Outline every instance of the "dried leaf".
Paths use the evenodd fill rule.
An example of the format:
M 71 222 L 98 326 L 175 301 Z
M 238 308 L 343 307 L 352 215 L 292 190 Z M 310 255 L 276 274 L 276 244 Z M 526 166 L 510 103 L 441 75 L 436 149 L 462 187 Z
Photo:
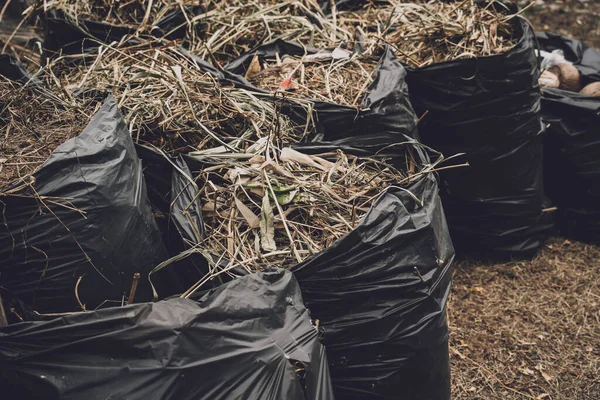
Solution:
M 236 167 L 228 172 L 228 176 L 226 175 L 231 182 L 235 184 L 245 184 L 249 182 L 251 178 L 254 174 L 249 170 L 244 168 Z
M 204 211 L 211 211 L 215 210 L 215 204 L 214 202 L 209 200 L 203 206 L 202 204 L 201 210 Z
M 317 156 L 311 156 L 313 155 L 309 156 L 315 161 L 324 167 L 324 168 L 329 169 L 333 168 L 335 165 L 335 164 L 329 161 Z
M 282 150 L 280 154 L 280 160 L 285 161 L 291 162 L 292 161 L 302 165 L 308 166 L 322 170 L 327 172 L 327 168 L 321 165 L 316 162 L 309 156 L 305 154 L 299 152 L 291 148 L 287 147 Z
M 546 382 L 551 383 L 552 383 L 553 378 L 552 376 L 548 374 L 543 371 L 539 371 Z
M 264 157 L 259 155 L 255 155 L 249 160 L 248 161 L 249 164 L 262 164 L 265 162 L 265 158 Z
M 334 60 L 351 58 L 350 57 L 352 53 L 346 50 L 342 49 L 338 47 L 332 51 L 331 56 Z
M 552 383 L 553 377 L 545 372 L 543 369 L 543 365 L 539 364 L 537 365 L 536 365 L 535 369 L 539 371 L 544 380 L 548 383 Z
M 303 62 L 320 62 L 332 60 L 348 59 L 353 54 L 345 49 L 337 48 L 332 51 L 321 51 L 314 54 L 307 55 L 303 57 Z
M 522 374 L 529 376 L 531 376 L 535 374 L 536 373 L 532 370 L 526 367 L 519 370 Z
M 257 74 L 261 72 L 261 67 L 259 59 L 257 54 L 255 54 L 252 59 L 244 78 L 248 79 Z
M 173 71 L 175 76 L 182 86 L 185 86 L 182 74 L 182 70 L 181 66 L 177 65 L 173 65 L 175 66 L 171 66 L 172 71 Z
M 496 22 L 494 22 L 490 24 L 490 39 L 494 48 L 495 47 L 497 46 L 497 37 L 498 23 Z
M 263 196 L 262 205 L 262 210 L 260 218 L 260 232 L 261 246 L 264 251 L 269 252 L 275 251 L 277 249 L 274 237 L 275 233 L 274 228 L 274 215 L 273 210 L 270 204 L 269 197 L 268 193 Z
M 249 208 L 236 197 L 234 197 L 235 203 L 239 211 L 247 222 L 250 228 L 255 229 L 260 227 L 260 222 L 259 217 L 254 214 Z
M 265 168 L 274 171 L 279 174 L 293 179 L 294 175 L 289 171 L 284 168 L 283 168 L 271 160 L 265 162 L 262 166 L 262 168 Z

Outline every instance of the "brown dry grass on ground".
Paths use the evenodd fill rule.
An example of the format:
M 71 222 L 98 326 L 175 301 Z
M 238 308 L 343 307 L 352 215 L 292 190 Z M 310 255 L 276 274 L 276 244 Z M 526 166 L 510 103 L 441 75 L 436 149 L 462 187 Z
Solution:
M 535 3 L 526 11 L 525 16 L 532 24 L 536 30 L 558 33 L 581 40 L 589 46 L 600 49 L 600 1 L 596 0 L 519 0 L 520 5 L 524 6 L 530 3 Z
M 558 238 L 550 241 L 532 262 L 515 262 L 497 265 L 480 265 L 470 262 L 464 262 L 455 267 L 454 284 L 448 309 L 451 330 L 450 353 L 452 364 L 452 387 L 453 399 L 503 399 L 600 400 L 600 248 Z

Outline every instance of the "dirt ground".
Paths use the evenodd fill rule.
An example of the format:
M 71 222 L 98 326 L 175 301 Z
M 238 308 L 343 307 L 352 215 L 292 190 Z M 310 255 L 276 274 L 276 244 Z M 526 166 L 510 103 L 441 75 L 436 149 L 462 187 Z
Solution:
M 520 5 L 524 7 L 531 3 L 534 3 L 525 11 L 524 15 L 531 23 L 535 29 L 558 33 L 584 41 L 588 46 L 600 49 L 600 0 L 520 0 Z
M 453 399 L 509 399 L 600 400 L 600 248 L 558 238 L 550 241 L 532 262 L 516 262 L 498 265 L 479 265 L 464 261 L 455 268 L 453 289 L 448 310 L 451 331 L 450 350 L 452 365 Z

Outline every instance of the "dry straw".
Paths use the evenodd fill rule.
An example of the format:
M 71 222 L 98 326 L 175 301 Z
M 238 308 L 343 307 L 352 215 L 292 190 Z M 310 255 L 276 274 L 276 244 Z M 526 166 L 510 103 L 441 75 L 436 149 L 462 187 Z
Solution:
M 295 126 L 290 120 L 279 113 L 278 104 L 271 97 L 223 85 L 184 50 L 176 46 L 147 41 L 140 44 L 101 45 L 96 54 L 87 54 L 74 64 L 71 57 L 58 59 L 51 64 L 48 70 L 51 82 L 61 87 L 65 93 L 75 89 L 91 89 L 113 93 L 136 142 L 150 143 L 169 152 L 187 152 L 218 148 L 230 151 L 241 151 L 256 140 L 268 134 L 277 126 L 281 140 L 292 142 L 300 141 L 307 131 L 302 127 Z
M 270 91 L 286 91 L 288 97 L 297 98 L 310 98 L 316 100 L 330 102 L 347 106 L 358 107 L 366 90 L 373 81 L 377 64 L 377 59 L 373 57 L 360 56 L 337 48 L 332 52 L 323 52 L 302 57 L 296 57 L 286 56 L 282 58 L 277 57 L 260 63 L 258 56 L 254 58 L 246 74 L 247 79 L 258 87 Z
M 35 91 L 30 88 L 0 78 L 0 191 L 14 184 L 18 185 L 28 181 L 29 176 L 38 170 L 56 148 L 67 140 L 80 134 L 96 111 L 98 103 L 93 101 L 81 102 L 77 105 L 70 104 L 63 102 L 58 98 L 45 91 Z
M 257 45 L 273 39 L 299 40 L 307 44 L 322 47 L 341 40 L 348 40 L 349 33 L 336 26 L 335 19 L 325 15 L 316 0 L 256 0 L 252 1 L 240 0 L 190 0 L 178 1 L 174 0 L 126 1 L 104 0 L 83 1 L 73 0 L 38 0 L 34 9 L 41 10 L 60 10 L 73 24 L 79 24 L 84 20 L 96 21 L 134 30 L 138 34 L 158 33 L 157 29 L 164 18 L 175 12 L 181 13 L 180 26 L 168 26 L 173 31 L 184 27 L 187 32 L 186 41 L 189 48 L 205 59 L 213 58 L 223 64 L 241 55 Z M 171 32 L 159 32 L 166 35 Z
M 303 153 L 288 147 L 278 149 L 266 139 L 257 142 L 246 154 L 238 154 L 236 159 L 203 157 L 206 165 L 195 179 L 198 184 L 206 233 L 206 237 L 201 244 L 203 252 L 212 263 L 226 270 L 239 266 L 249 271 L 258 271 L 270 266 L 290 267 L 327 248 L 354 229 L 379 195 L 392 185 L 406 186 L 421 170 L 407 153 L 406 173 L 381 160 L 370 158 L 358 158 L 339 151 L 316 156 Z
M 366 35 L 366 40 L 372 47 L 376 42 L 390 44 L 395 50 L 398 57 L 405 63 L 415 68 L 423 67 L 431 64 L 459 59 L 486 56 L 503 53 L 512 48 L 517 42 L 513 21 L 517 15 L 508 13 L 505 5 L 498 1 L 491 0 L 480 5 L 474 0 L 466 0 L 455 2 L 446 2 L 435 0 L 427 2 L 421 1 L 410 2 L 390 0 L 385 7 L 371 7 L 357 12 L 347 13 L 340 17 L 343 26 L 358 25 Z
M 130 0 L 126 1 L 112 0 L 38 0 L 35 5 L 35 9 L 46 11 L 50 9 L 62 11 L 75 22 L 82 20 L 87 20 L 111 24 L 115 26 L 139 30 L 150 31 L 166 16 L 176 11 L 187 12 L 186 7 L 201 5 L 201 0 L 188 0 L 184 1 L 170 0 Z
M 339 26 L 335 17 L 325 14 L 318 4 L 317 0 L 259 0 L 255 1 L 235 0 L 220 1 L 214 0 L 209 7 L 210 11 L 193 19 L 199 26 L 201 42 L 194 49 L 201 56 L 205 58 L 214 58 L 217 62 L 224 64 L 246 53 L 258 45 L 277 39 L 296 41 L 306 46 L 321 48 L 337 47 L 341 43 L 350 43 L 353 38 L 353 33 Z

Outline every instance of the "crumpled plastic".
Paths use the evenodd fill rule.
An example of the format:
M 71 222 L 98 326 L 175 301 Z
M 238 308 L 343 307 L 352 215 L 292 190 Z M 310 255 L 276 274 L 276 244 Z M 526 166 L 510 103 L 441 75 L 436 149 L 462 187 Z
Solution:
M 14 293 L 22 302 L 42 313 L 66 312 L 81 309 L 77 299 L 89 309 L 104 305 L 115 305 L 127 300 L 135 272 L 141 274 L 135 301 L 147 301 L 152 298 L 146 274 L 167 256 L 147 198 L 141 163 L 136 154 L 133 142 L 112 95 L 105 102 L 81 134 L 60 145 L 40 169 L 33 175 L 34 183 L 17 192 L 0 197 L 0 213 L 4 216 L 0 229 L 0 284 Z
M 330 363 L 330 371 L 336 399 L 450 399 L 450 370 L 448 354 L 448 328 L 446 320 L 446 304 L 449 294 L 454 253 L 438 191 L 435 177 L 429 173 L 406 189 L 391 187 L 376 200 L 357 228 L 325 250 L 293 268 L 301 288 L 306 305 L 324 332 L 323 339 Z
M 272 270 L 242 277 L 211 291 L 198 302 L 187 299 L 175 299 L 75 314 L 49 321 L 20 323 L 0 329 L 0 386 L 3 390 L 3 399 L 41 399 L 138 400 L 146 399 L 177 400 L 239 400 L 254 399 L 277 400 L 334 400 L 324 346 L 319 343 L 318 330 L 312 325 L 297 283 L 292 273 L 281 270 Z
M 600 98 L 558 89 L 544 89 L 542 93 L 542 119 L 547 127 L 544 138 L 545 187 L 547 194 L 557 207 L 557 225 L 564 236 L 587 242 L 600 243 L 600 157 L 600 140 Z M 600 51 L 589 47 L 577 40 L 548 32 L 539 32 L 536 36 L 542 50 L 554 52 L 561 51 L 580 72 L 583 85 L 600 80 Z
M 540 119 L 540 92 L 538 84 L 539 71 L 533 31 L 525 21 L 517 20 L 514 31 L 520 36 L 518 43 L 504 54 L 439 63 L 418 69 L 408 69 L 407 81 L 412 102 L 417 114 L 423 116 L 419 128 L 421 141 L 448 156 L 465 153 L 463 160 L 469 163 L 469 167 L 440 171 L 442 197 L 452 237 L 458 253 L 484 259 L 531 258 L 549 235 L 552 225 L 549 214 L 542 212 L 544 199 L 542 157 L 542 137 L 543 129 Z
M 386 135 L 388 145 L 401 141 L 403 136 L 416 137 L 416 126 L 418 121 L 409 99 L 405 70 L 390 48 L 386 48 L 380 59 L 373 81 L 366 91 L 358 108 L 315 100 L 311 101 L 315 115 L 317 135 L 311 139 L 316 142 L 333 141 L 346 139 L 353 141 L 361 138 L 367 142 L 372 135 Z M 278 39 L 257 47 L 225 66 L 225 70 L 232 74 L 228 78 L 241 86 L 253 91 L 267 92 L 254 86 L 243 77 L 252 59 L 256 54 L 259 58 L 289 55 L 301 56 L 306 54 L 313 55 L 324 52 L 314 48 L 308 48 L 297 43 Z M 307 118 L 305 109 L 289 101 L 281 110 L 295 116 L 303 127 Z

